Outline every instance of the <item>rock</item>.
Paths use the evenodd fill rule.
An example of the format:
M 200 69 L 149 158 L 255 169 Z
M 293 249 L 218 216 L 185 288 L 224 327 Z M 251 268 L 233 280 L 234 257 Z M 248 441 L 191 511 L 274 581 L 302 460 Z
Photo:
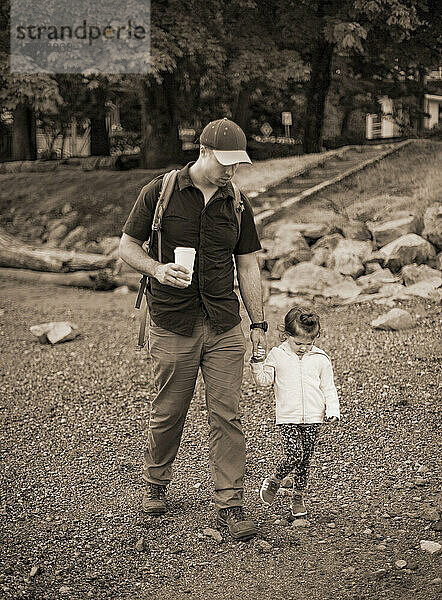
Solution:
M 335 249 L 338 244 L 340 240 L 344 239 L 340 233 L 332 233 L 334 234 L 329 234 L 322 237 L 313 245 L 311 247 L 312 251 L 314 252 L 320 248 L 325 248 L 329 250 Z
M 430 581 L 430 584 L 433 585 L 438 585 L 442 583 L 442 579 L 439 577 L 437 577 Z
M 351 239 L 345 239 L 339 241 L 336 247 L 331 253 L 327 262 L 327 267 L 335 271 L 344 275 L 350 275 L 355 278 L 364 272 L 363 260 L 371 255 L 372 251 L 371 242 L 359 241 Z
M 345 238 L 352 240 L 358 240 L 362 241 L 371 240 L 371 234 L 365 223 L 357 220 L 350 220 L 345 222 L 339 227 L 343 234 Z
M 296 250 L 292 253 L 290 253 L 290 256 L 285 258 L 284 257 L 277 259 L 271 268 L 271 272 L 270 275 L 271 279 L 280 279 L 284 274 L 287 269 L 291 266 L 300 262 L 307 261 L 311 260 L 311 252 L 309 248 L 305 248 L 307 249 Z
M 59 241 L 66 237 L 68 231 L 68 227 L 64 223 L 60 223 L 55 227 L 50 230 L 46 238 L 46 243 L 50 244 L 57 245 Z
M 420 546 L 421 550 L 428 552 L 431 554 L 435 554 L 440 552 L 442 548 L 442 546 L 440 543 L 428 540 L 420 540 Z
M 297 233 L 292 235 L 283 237 L 275 237 L 270 248 L 267 247 L 266 264 L 268 260 L 275 260 L 282 257 L 285 258 L 290 258 L 300 251 L 303 252 L 308 252 L 308 261 L 311 257 L 311 253 L 308 244 L 301 234 Z
M 140 537 L 137 542 L 135 546 L 135 549 L 139 552 L 143 552 L 146 548 L 144 537 Z
M 113 294 L 118 295 L 128 295 L 130 292 L 130 290 L 128 286 L 126 285 L 122 285 L 124 286 L 120 286 L 114 289 Z
M 321 295 L 324 297 L 329 298 L 338 303 L 345 302 L 349 302 L 355 300 L 361 294 L 362 290 L 354 280 L 350 277 L 351 278 L 346 278 L 338 284 L 324 288 Z
M 434 247 L 428 241 L 416 234 L 411 233 L 400 237 L 380 249 L 379 254 L 383 257 L 384 266 L 389 268 L 394 272 L 398 272 L 403 266 L 414 263 L 420 264 L 425 263 L 436 254 Z
M 59 593 L 62 594 L 69 594 L 71 590 L 71 588 L 67 586 L 61 586 L 59 589 Z
M 258 540 L 257 545 L 259 549 L 263 552 L 270 552 L 273 548 L 273 546 L 271 544 L 264 540 Z
M 318 247 L 313 253 L 311 260 L 312 263 L 319 266 L 324 266 L 326 265 L 328 260 L 331 253 L 331 249 L 328 249 L 324 247 Z
M 98 246 L 102 249 L 102 254 L 108 255 L 112 253 L 119 248 L 120 240 L 120 236 L 112 236 L 103 238 L 98 242 Z
M 417 476 L 414 483 L 415 485 L 420 487 L 425 485 L 426 484 L 426 480 L 423 477 Z
M 395 561 L 396 568 L 402 569 L 406 567 L 407 565 L 407 561 L 403 560 L 399 560 Z
M 375 329 L 390 330 L 394 331 L 412 328 L 416 325 L 411 316 L 407 311 L 398 308 L 394 308 L 387 313 L 380 316 L 371 322 L 371 326 Z
M 408 290 L 402 284 L 398 283 L 392 283 L 388 284 L 382 284 L 377 295 L 380 297 L 387 298 L 391 300 L 398 299 L 406 299 L 408 296 Z
M 426 210 L 423 217 L 424 225 L 422 236 L 437 247 L 437 248 L 442 249 L 442 203 L 432 203 Z
M 74 211 L 71 211 L 63 217 L 62 222 L 66 225 L 68 229 L 72 229 L 73 228 L 77 225 L 79 218 L 78 212 Z
M 288 292 L 293 294 L 316 295 L 320 295 L 323 289 L 340 283 L 346 280 L 343 276 L 329 269 L 314 265 L 310 262 L 302 262 L 287 269 L 280 281 L 271 282 L 270 287 L 273 290 Z
M 287 312 L 294 303 L 294 299 L 289 297 L 287 294 L 271 294 L 268 299 L 267 304 L 268 307 L 272 307 L 278 309 L 278 310 Z M 296 299 L 296 303 L 298 303 L 298 299 Z
M 433 299 L 437 302 L 440 298 L 440 293 L 439 284 L 433 280 L 434 281 L 421 281 L 411 285 L 405 287 L 405 292 L 407 296 L 418 296 L 424 298 Z
M 326 223 L 295 223 L 291 221 L 278 221 L 268 225 L 264 228 L 263 235 L 265 238 L 288 237 L 298 234 L 310 240 L 315 241 L 330 233 L 331 229 L 330 225 Z
M 434 264 L 433 266 L 440 271 L 442 271 L 442 252 L 439 252 L 435 258 L 434 259 Z
M 402 278 L 406 286 L 410 286 L 419 282 L 430 282 L 434 283 L 434 287 L 436 288 L 442 285 L 442 274 L 441 272 L 426 265 L 411 264 L 403 267 L 401 272 Z
M 209 537 L 213 539 L 218 543 L 222 542 L 222 537 L 219 531 L 211 528 L 204 528 L 202 534 L 203 532 L 204 536 Z
M 439 520 L 440 516 L 440 515 L 439 511 L 435 508 L 427 505 L 423 507 L 421 512 L 420 515 L 422 519 L 429 521 L 433 521 L 435 522 Z
M 88 232 L 86 228 L 82 226 L 78 226 L 67 234 L 67 235 L 64 239 L 59 245 L 60 248 L 70 249 L 77 243 L 81 241 L 85 245 Z
M 429 469 L 425 465 L 421 465 L 417 471 L 417 473 L 422 474 L 423 474 L 427 473 Z
M 392 283 L 396 283 L 400 280 L 397 276 L 393 275 L 389 269 L 382 269 L 379 265 L 372 273 L 359 277 L 356 281 L 357 284 L 362 287 L 362 292 L 368 294 L 377 293 L 384 284 Z
M 39 566 L 38 565 L 34 565 L 31 569 L 29 575 L 30 579 L 31 578 L 35 576 L 41 572 L 41 570 Z
M 308 527 L 310 526 L 310 522 L 308 520 L 304 519 L 296 519 L 292 521 L 291 526 L 295 528 L 298 527 Z
M 336 528 L 336 524 L 333 522 L 329 522 L 325 525 L 328 527 L 332 529 Z
M 363 532 L 363 534 L 367 535 L 371 535 L 373 533 L 372 529 L 368 528 L 366 528 Z
M 72 211 L 72 207 L 69 202 L 68 202 L 64 204 L 61 210 L 62 214 L 65 215 L 71 212 Z
M 373 257 L 373 253 L 365 262 L 365 271 L 367 275 L 375 272 L 379 270 L 382 270 L 382 267 L 380 263 L 381 259 L 379 256 L 377 256 Z
M 32 326 L 30 328 L 31 333 L 38 338 L 41 343 L 48 343 L 55 344 L 72 340 L 80 334 L 78 327 L 75 323 L 69 322 L 50 322 Z
M 418 220 L 412 215 L 401 218 L 381 223 L 372 223 L 368 226 L 372 234 L 376 247 L 380 248 L 388 244 L 398 238 L 409 233 L 419 233 Z
M 442 520 L 438 520 L 431 525 L 431 529 L 438 532 L 442 531 Z

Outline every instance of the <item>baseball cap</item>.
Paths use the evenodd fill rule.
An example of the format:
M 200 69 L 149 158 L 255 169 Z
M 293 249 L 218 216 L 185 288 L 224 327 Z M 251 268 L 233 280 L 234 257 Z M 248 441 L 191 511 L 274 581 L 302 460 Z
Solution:
M 217 160 L 224 165 L 229 165 L 239 163 L 252 163 L 246 151 L 247 140 L 243 130 L 235 123 L 227 118 L 223 118 L 209 123 L 203 130 L 200 137 L 200 144 L 207 147 L 211 148 Z

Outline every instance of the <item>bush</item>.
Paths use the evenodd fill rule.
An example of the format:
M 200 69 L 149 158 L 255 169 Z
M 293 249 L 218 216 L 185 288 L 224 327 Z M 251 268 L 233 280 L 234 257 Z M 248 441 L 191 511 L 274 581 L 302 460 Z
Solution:
M 323 146 L 328 150 L 332 150 L 341 147 L 349 145 L 362 145 L 367 143 L 366 137 L 363 133 L 353 132 L 348 132 L 350 133 L 340 136 L 336 136 L 336 137 L 323 140 Z
M 295 144 L 291 145 L 272 143 L 262 143 L 250 140 L 247 145 L 247 152 L 252 160 L 264 160 L 298 155 L 303 154 L 302 144 Z

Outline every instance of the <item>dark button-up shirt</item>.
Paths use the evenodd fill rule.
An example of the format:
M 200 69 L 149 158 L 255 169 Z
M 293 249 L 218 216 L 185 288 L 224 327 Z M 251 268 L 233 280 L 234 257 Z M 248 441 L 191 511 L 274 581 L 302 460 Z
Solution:
M 241 214 L 241 228 L 238 232 L 238 223 L 234 211 L 234 192 L 231 184 L 218 189 L 206 205 L 201 191 L 195 187 L 189 173 L 189 167 L 194 163 L 190 163 L 179 172 L 175 186 L 162 220 L 162 263 L 174 263 L 174 247 L 192 247 L 197 249 L 191 286 L 183 289 L 161 284 L 154 278 L 150 278 L 147 295 L 151 318 L 157 326 L 182 335 L 191 337 L 196 319 L 202 311 L 206 313 L 214 330 L 218 333 L 226 332 L 240 322 L 238 298 L 234 291 L 234 269 L 232 255 L 248 254 L 261 249 L 253 217 L 253 211 L 247 198 L 242 194 L 244 209 Z M 144 242 L 150 237 L 153 217 L 162 182 L 161 177 L 152 181 L 142 190 L 123 228 L 123 232 L 136 239 Z M 157 235 L 153 239 L 151 255 L 158 260 Z

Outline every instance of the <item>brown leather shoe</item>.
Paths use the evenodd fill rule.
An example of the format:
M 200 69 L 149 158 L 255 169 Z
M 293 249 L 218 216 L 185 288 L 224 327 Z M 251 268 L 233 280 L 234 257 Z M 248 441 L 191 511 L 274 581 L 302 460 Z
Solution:
M 228 528 L 229 532 L 234 539 L 244 541 L 250 539 L 255 536 L 258 532 L 256 527 L 252 520 L 246 519 L 243 510 L 242 506 L 235 506 L 221 509 L 218 510 L 217 517 L 217 526 Z
M 167 509 L 166 498 L 166 486 L 149 483 L 147 483 L 146 491 L 143 497 L 142 503 L 142 507 L 144 511 L 148 514 L 155 516 L 161 515 L 165 513 Z

